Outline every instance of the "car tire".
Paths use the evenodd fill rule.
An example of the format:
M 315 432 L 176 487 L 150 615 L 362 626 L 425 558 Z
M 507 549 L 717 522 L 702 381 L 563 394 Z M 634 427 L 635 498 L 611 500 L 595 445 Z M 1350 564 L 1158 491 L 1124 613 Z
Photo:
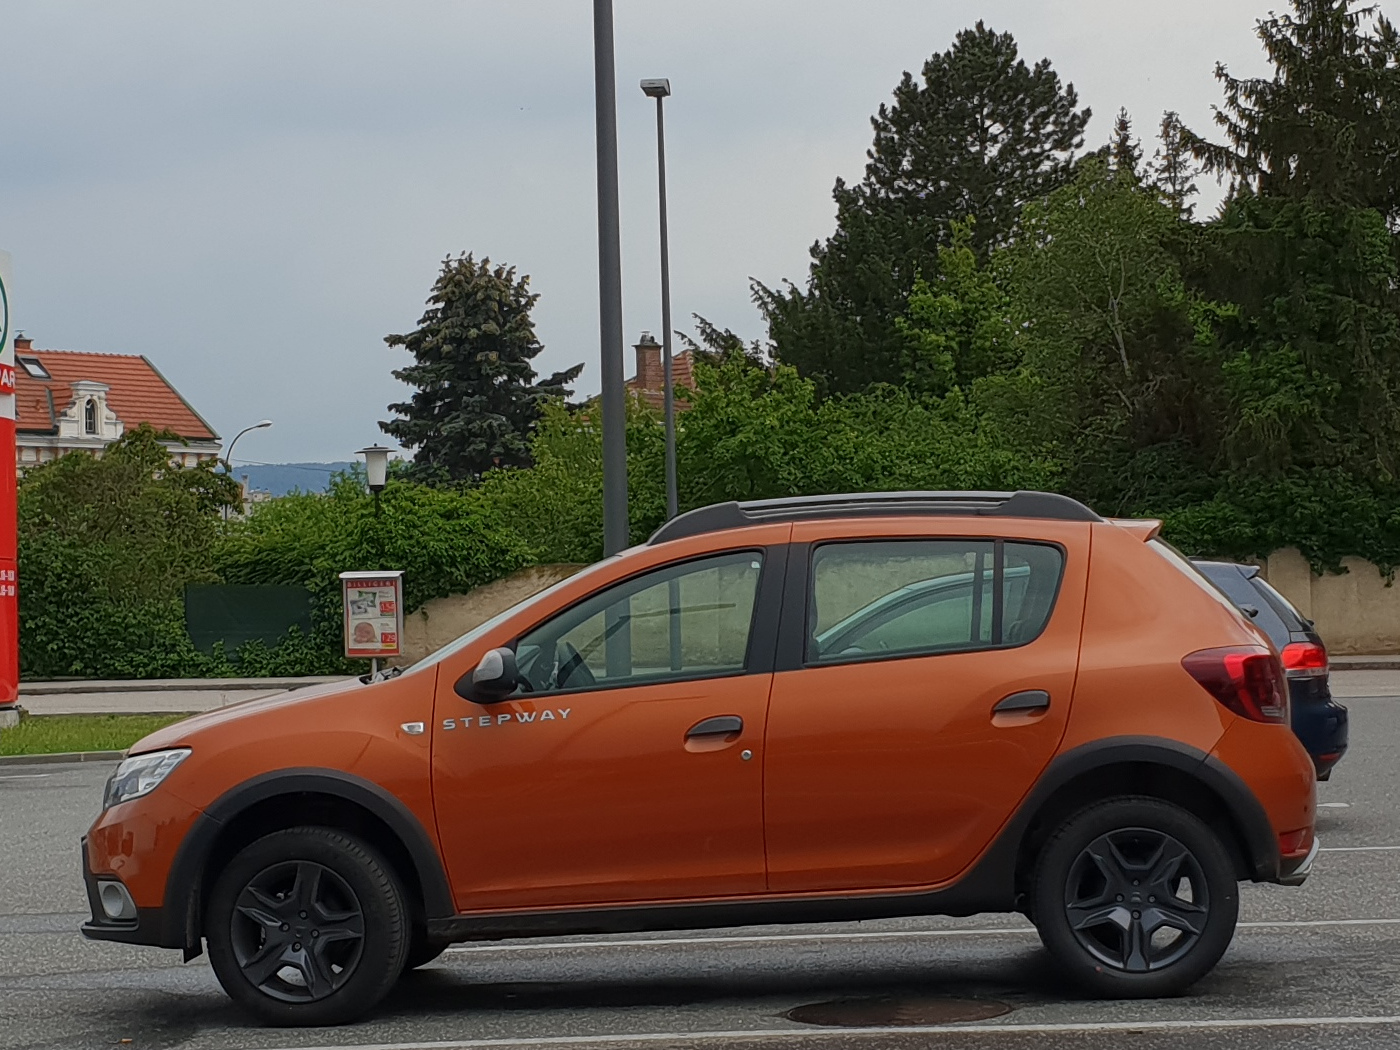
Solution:
M 250 844 L 233 858 L 218 879 L 211 894 L 205 924 L 211 963 L 219 982 L 232 999 L 266 1024 L 280 1026 L 342 1025 L 366 1013 L 382 1000 L 402 971 L 409 945 L 409 910 L 394 871 L 370 845 L 344 832 L 324 827 L 299 827 L 273 833 Z
M 1153 798 L 1125 797 L 1094 804 L 1069 819 L 1048 839 L 1037 860 L 1032 893 L 1032 914 L 1046 948 L 1069 978 L 1096 997 L 1120 999 L 1169 997 L 1183 993 L 1214 967 L 1231 942 L 1238 918 L 1239 896 L 1236 868 L 1224 844 L 1202 820 L 1178 806 Z

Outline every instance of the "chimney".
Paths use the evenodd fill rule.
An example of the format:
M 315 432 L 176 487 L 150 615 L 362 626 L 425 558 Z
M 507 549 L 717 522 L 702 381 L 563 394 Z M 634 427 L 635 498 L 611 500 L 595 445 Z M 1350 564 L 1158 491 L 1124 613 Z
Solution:
M 664 387 L 664 379 L 661 358 L 662 347 L 649 331 L 644 331 L 639 342 L 635 347 L 637 366 L 637 387 L 644 391 L 661 391 Z
M 14 341 L 14 347 L 17 352 L 28 351 L 32 351 L 32 339 L 27 337 L 21 332 L 16 334 Z

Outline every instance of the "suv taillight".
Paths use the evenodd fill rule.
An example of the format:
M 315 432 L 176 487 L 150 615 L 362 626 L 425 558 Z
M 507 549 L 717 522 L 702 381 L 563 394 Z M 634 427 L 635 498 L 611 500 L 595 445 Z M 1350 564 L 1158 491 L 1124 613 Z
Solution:
M 1281 654 L 1281 659 L 1287 678 L 1313 678 L 1326 677 L 1329 672 L 1329 664 L 1327 652 L 1322 645 L 1309 642 L 1294 642 L 1284 647 Z
M 1288 694 L 1281 664 L 1272 652 L 1262 647 L 1247 646 L 1198 651 L 1185 657 L 1182 662 L 1184 669 L 1219 702 L 1237 715 L 1258 722 L 1286 724 L 1289 720 Z

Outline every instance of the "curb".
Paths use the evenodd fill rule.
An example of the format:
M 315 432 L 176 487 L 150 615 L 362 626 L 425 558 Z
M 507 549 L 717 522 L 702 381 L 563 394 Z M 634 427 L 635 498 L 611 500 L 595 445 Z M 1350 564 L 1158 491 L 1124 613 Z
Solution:
M 40 764 L 83 763 L 118 761 L 126 757 L 126 751 L 94 751 L 90 752 L 59 753 L 7 756 L 0 756 L 0 768 L 11 766 L 23 766 Z
M 1332 671 L 1358 671 L 1362 670 L 1381 671 L 1400 671 L 1400 656 L 1336 656 L 1329 659 Z
M 196 691 L 232 692 L 263 690 L 269 693 L 285 690 L 291 690 L 351 680 L 353 676 L 244 679 L 194 679 L 85 681 L 81 680 L 20 683 L 20 697 L 45 695 Z

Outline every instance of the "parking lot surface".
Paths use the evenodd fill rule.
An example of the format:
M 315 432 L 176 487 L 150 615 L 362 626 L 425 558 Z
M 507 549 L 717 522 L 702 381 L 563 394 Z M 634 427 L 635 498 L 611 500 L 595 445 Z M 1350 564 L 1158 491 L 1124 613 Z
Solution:
M 1168 1001 L 1119 1003 L 1084 1000 L 1060 983 L 1035 935 L 1020 916 L 938 919 L 459 946 L 429 968 L 406 977 L 381 1008 L 361 1024 L 338 1029 L 280 1030 L 255 1027 L 222 995 L 204 958 L 183 965 L 177 952 L 86 942 L 76 931 L 86 914 L 77 840 L 96 812 L 108 765 L 0 767 L 0 1048 L 257 1048 L 350 1047 L 400 1050 L 537 1046 L 859 1048 L 873 1050 L 936 1047 L 1228 1048 L 1400 1047 L 1400 694 L 1400 675 L 1353 681 L 1337 676 L 1352 711 L 1352 750 L 1331 784 L 1320 785 L 1322 855 L 1314 876 L 1302 889 L 1245 886 L 1241 928 L 1222 964 L 1187 997 Z M 833 1002 L 846 1027 L 807 1025 L 786 1016 L 797 1007 Z M 972 1000 L 987 1020 L 945 1023 L 950 1000 Z

